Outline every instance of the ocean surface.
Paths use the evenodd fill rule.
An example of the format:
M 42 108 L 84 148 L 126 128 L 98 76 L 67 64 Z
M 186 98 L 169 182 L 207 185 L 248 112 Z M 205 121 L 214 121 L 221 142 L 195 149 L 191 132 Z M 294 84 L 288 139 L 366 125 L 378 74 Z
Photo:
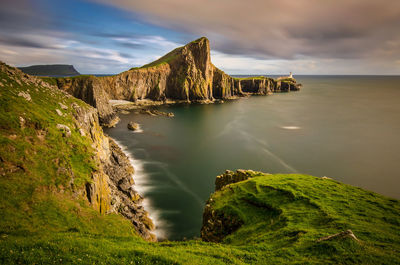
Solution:
M 210 194 L 214 191 L 215 177 L 228 169 L 251 169 L 271 173 L 303 173 L 321 177 L 326 176 L 342 182 L 360 187 L 399 199 L 400 193 L 400 76 L 296 76 L 298 82 L 303 83 L 303 90 L 296 92 L 275 94 L 270 96 L 258 96 L 226 102 L 224 104 L 163 106 L 159 110 L 175 113 L 175 118 L 155 117 L 139 114 L 120 114 L 121 122 L 114 128 L 104 131 L 118 141 L 130 155 L 136 170 L 135 176 L 136 188 L 145 198 L 144 204 L 157 226 L 157 236 L 171 240 L 198 237 L 201 227 L 203 207 Z M 140 123 L 142 131 L 137 133 L 127 130 L 127 124 L 130 120 Z

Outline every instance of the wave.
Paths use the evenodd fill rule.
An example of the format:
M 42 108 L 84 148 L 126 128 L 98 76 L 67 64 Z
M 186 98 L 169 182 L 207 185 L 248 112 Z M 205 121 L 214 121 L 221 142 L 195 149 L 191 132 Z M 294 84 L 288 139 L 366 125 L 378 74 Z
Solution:
M 298 126 L 297 126 L 281 126 L 280 128 L 288 130 L 297 130 L 302 128 Z
M 134 186 L 135 190 L 144 197 L 142 203 L 143 206 L 149 214 L 149 216 L 152 220 L 156 228 L 154 232 L 159 240 L 166 239 L 168 234 L 167 231 L 170 226 L 160 218 L 161 212 L 153 207 L 152 202 L 146 195 L 151 188 L 154 187 L 150 185 L 149 177 L 147 173 L 145 172 L 144 168 L 144 164 L 142 160 L 136 159 L 134 158 L 133 154 L 129 151 L 127 147 L 118 141 L 114 139 L 117 144 L 128 157 L 132 166 L 134 167 L 135 171 L 134 175 L 132 177 L 135 183 Z

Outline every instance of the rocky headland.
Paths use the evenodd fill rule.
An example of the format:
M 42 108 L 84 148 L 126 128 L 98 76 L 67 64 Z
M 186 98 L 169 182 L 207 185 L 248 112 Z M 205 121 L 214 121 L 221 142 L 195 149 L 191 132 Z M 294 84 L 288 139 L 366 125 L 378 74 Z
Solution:
M 35 65 L 24 67 L 19 67 L 19 69 L 25 73 L 36 76 L 76 76 L 81 74 L 75 69 L 73 65 L 55 64 L 53 65 Z
M 100 116 L 105 123 L 108 116 L 98 111 L 114 113 L 114 109 L 100 107 L 111 94 L 103 89 L 101 82 L 115 78 L 57 79 L 32 77 L 15 68 L 0 64 L 0 264 L 263 264 L 400 264 L 400 201 L 329 179 L 297 174 L 269 174 L 247 170 L 228 171 L 217 177 L 215 190 L 205 205 L 200 239 L 151 243 L 157 239 L 153 236 L 154 226 L 142 204 L 142 198 L 134 189 L 135 172 L 128 158 L 115 141 L 103 133 Z M 194 101 L 204 96 L 208 100 L 218 97 L 225 98 L 247 93 L 264 95 L 276 91 L 287 91 L 298 84 L 291 80 L 270 80 L 266 78 L 235 79 L 221 73 L 213 74 L 213 84 L 210 91 L 208 80 L 193 69 L 193 79 L 205 81 L 204 90 L 195 91 L 181 97 Z M 95 108 L 70 95 L 76 95 L 91 103 Z M 192 90 L 197 88 L 189 81 L 184 81 Z M 147 115 L 161 115 L 150 111 Z
M 145 101 L 149 105 L 169 104 L 174 103 L 211 103 L 217 101 L 236 98 L 251 95 L 266 95 L 277 92 L 286 92 L 299 90 L 301 86 L 294 78 L 290 78 L 277 80 L 265 77 L 235 78 L 228 75 L 213 65 L 211 61 L 209 40 L 204 37 L 177 48 L 154 62 L 137 68 L 133 68 L 117 75 L 101 77 L 87 76 L 79 76 L 72 78 L 57 78 L 56 83 L 59 88 L 82 100 L 98 109 L 100 121 L 104 126 L 113 126 L 118 120 L 109 100 L 127 100 L 140 107 Z

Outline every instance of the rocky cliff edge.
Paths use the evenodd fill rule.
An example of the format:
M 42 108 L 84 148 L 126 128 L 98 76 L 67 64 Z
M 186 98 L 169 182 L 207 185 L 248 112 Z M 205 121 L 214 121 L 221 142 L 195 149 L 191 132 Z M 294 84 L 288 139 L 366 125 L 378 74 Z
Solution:
M 212 102 L 217 99 L 230 99 L 252 94 L 265 95 L 276 92 L 286 92 L 299 90 L 301 85 L 296 83 L 295 79 L 276 80 L 271 78 L 261 77 L 235 78 L 228 75 L 213 65 L 211 61 L 209 40 L 204 37 L 177 48 L 159 59 L 142 67 L 134 68 L 114 76 L 98 77 L 79 76 L 72 78 L 57 78 L 57 84 L 59 88 L 83 100 L 94 107 L 98 108 L 100 121 L 104 126 L 113 126 L 118 120 L 109 103 L 109 99 L 118 100 L 126 100 L 134 102 L 144 99 L 165 102 Z

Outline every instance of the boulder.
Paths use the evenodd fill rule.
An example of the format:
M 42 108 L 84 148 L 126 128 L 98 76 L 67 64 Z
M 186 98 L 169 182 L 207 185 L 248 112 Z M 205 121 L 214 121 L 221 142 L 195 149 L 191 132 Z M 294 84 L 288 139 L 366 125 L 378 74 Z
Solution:
M 70 137 L 71 135 L 71 131 L 69 127 L 65 125 L 61 124 L 58 124 L 57 123 L 56 128 L 63 132 L 63 136 L 66 137 Z
M 129 130 L 136 131 L 140 129 L 140 125 L 137 123 L 131 121 L 131 122 L 128 123 L 127 127 Z
M 28 101 L 31 101 L 31 97 L 29 93 L 28 92 L 24 92 L 22 91 L 18 93 L 18 96 L 22 97 Z
M 63 116 L 63 113 L 58 109 L 55 110 L 56 112 L 59 116 Z

